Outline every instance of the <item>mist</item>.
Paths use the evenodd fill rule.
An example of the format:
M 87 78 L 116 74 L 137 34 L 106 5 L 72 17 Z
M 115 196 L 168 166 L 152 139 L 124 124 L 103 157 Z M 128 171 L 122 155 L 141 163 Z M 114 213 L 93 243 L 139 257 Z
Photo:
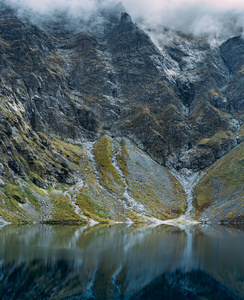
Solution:
M 243 34 L 244 22 L 244 4 L 241 0 L 225 1 L 216 1 L 212 3 L 208 0 L 202 1 L 190 0 L 186 1 L 182 0 L 122 0 L 119 7 L 130 14 L 135 22 L 144 29 L 148 27 L 156 29 L 162 26 L 177 30 L 200 37 L 204 37 L 215 43 L 221 42 L 233 36 L 239 36 Z M 9 0 L 8 2 L 17 9 L 20 14 L 28 13 L 33 18 L 43 16 L 50 18 L 55 11 L 66 11 L 70 16 L 74 18 L 78 17 L 87 20 L 98 11 L 105 10 L 111 10 L 119 2 L 115 0 L 42 0 Z

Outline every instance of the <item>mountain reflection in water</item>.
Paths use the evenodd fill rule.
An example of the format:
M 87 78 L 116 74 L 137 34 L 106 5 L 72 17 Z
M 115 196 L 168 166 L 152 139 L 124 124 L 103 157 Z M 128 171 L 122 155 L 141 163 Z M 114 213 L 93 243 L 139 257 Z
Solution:
M 164 225 L 155 227 L 144 227 L 120 225 L 91 227 L 35 225 L 19 226 L 10 225 L 0 229 L 0 299 L 137 299 L 244 299 L 244 233 L 243 229 L 226 228 L 218 226 L 198 226 L 182 228 Z

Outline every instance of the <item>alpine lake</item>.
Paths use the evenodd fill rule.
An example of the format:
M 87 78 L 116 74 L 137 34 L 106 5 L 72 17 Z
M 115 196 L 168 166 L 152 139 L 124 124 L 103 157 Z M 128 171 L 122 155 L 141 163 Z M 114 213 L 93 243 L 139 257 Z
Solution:
M 0 299 L 97 299 L 101 300 L 112 299 L 201 299 L 244 299 L 244 225 L 233 226 L 200 224 L 194 225 L 181 225 L 177 226 L 163 225 L 140 226 L 132 224 L 100 225 L 82 227 L 77 225 L 34 225 L 8 225 L 0 227 Z

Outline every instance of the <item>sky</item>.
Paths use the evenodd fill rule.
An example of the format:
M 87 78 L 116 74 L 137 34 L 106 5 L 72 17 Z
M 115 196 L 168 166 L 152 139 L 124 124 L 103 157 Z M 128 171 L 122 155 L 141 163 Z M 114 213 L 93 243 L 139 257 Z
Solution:
M 161 7 L 167 2 L 173 5 L 176 5 L 180 3 L 189 3 L 193 4 L 202 3 L 200 2 L 207 4 L 205 5 L 210 5 L 214 7 L 223 8 L 221 9 L 232 8 L 244 8 L 244 4 L 243 0 L 207 0 L 203 1 L 195 0 L 187 0 L 189 1 L 181 0 L 174 0 L 168 1 L 156 0 L 152 1 L 144 1 L 150 3 L 155 3 L 155 6 L 159 7 L 157 8 Z
M 143 22 L 144 25 L 155 26 L 161 25 L 199 36 L 206 36 L 212 39 L 225 39 L 235 35 L 239 35 L 244 27 L 244 0 L 40 0 L 9 0 L 6 2 L 15 4 L 20 11 L 31 10 L 32 14 L 38 13 L 50 15 L 56 9 L 64 9 L 72 15 L 80 16 L 86 18 L 99 8 L 112 7 L 119 2 L 122 2 L 125 9 L 132 17 L 134 21 L 138 23 Z
M 150 10 L 147 12 L 157 12 L 169 7 L 172 9 L 183 4 L 190 6 L 201 6 L 206 5 L 213 8 L 222 9 L 244 9 L 244 0 L 181 0 L 122 0 L 122 1 L 128 9 L 132 8 L 134 10 L 142 11 L 146 13 L 146 10 Z M 57 0 L 9 0 L 8 2 L 19 4 L 21 6 L 29 7 L 33 9 L 44 11 L 50 10 L 56 7 L 76 7 L 88 9 L 92 9 L 100 3 L 116 3 L 119 1 L 113 0 Z

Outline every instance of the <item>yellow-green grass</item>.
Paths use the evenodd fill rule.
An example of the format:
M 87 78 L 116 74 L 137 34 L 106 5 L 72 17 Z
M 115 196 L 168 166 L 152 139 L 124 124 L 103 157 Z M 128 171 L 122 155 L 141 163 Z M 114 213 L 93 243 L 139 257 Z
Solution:
M 108 214 L 104 211 L 102 207 L 101 207 L 93 200 L 88 195 L 84 194 L 81 194 L 77 196 L 77 199 L 76 204 L 79 206 L 83 213 L 83 215 L 96 221 L 102 223 L 113 223 L 113 220 L 110 220 Z
M 202 211 L 214 203 L 215 199 L 219 199 L 223 198 L 231 200 L 232 195 L 239 189 L 242 189 L 242 193 L 244 193 L 244 188 L 243 190 L 244 182 L 244 142 L 243 142 L 227 154 L 219 160 L 207 170 L 207 174 L 199 181 L 195 188 L 195 193 L 194 204 L 198 213 Z M 220 190 L 217 192 L 215 188 L 217 184 L 220 186 Z
M 68 196 L 61 192 L 62 193 L 57 193 L 53 190 L 52 189 L 49 193 L 50 198 L 53 205 L 52 218 L 52 219 L 46 222 L 51 223 L 79 223 L 83 222 L 83 221 L 79 215 L 74 211 L 74 208 L 69 199 Z
M 108 191 L 117 195 L 122 195 L 124 191 L 124 184 L 118 172 L 115 168 L 112 163 L 112 158 L 113 154 L 111 142 L 110 138 L 106 135 L 102 137 L 96 142 L 94 150 L 95 154 L 95 158 L 97 163 L 98 169 L 100 173 L 101 183 Z

